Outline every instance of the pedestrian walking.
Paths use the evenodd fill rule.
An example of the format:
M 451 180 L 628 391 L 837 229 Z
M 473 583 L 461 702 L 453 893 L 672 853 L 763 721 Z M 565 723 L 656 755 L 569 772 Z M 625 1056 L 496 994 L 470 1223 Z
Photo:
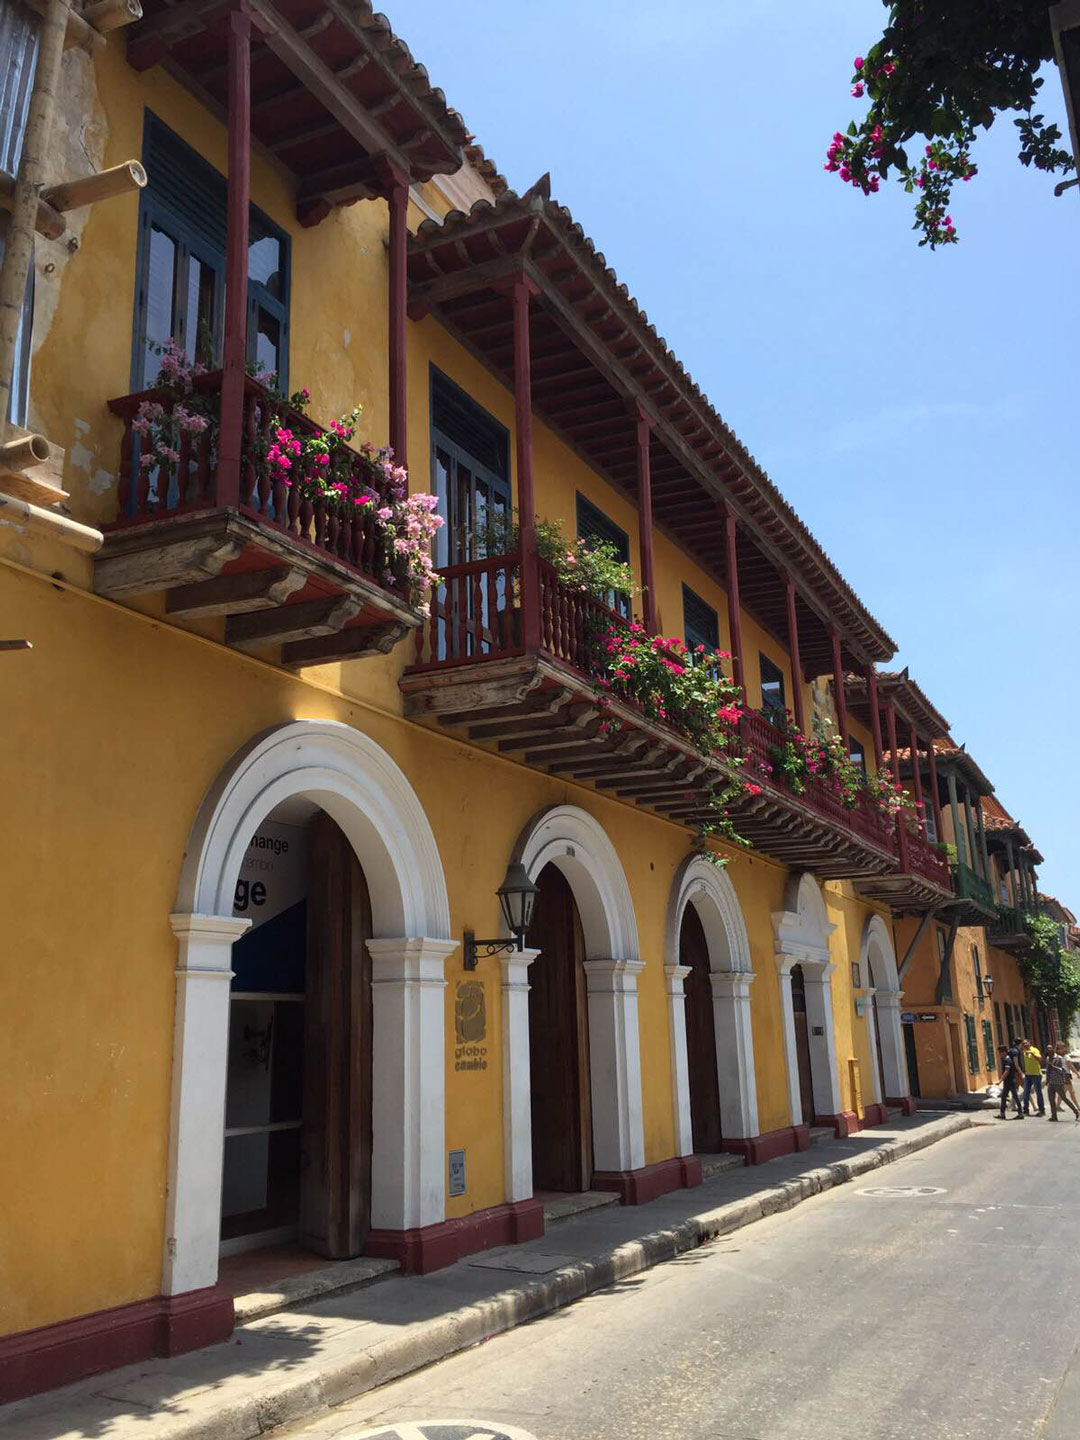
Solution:
M 1013 1038 L 1009 1047 L 1003 1053 L 1001 1077 L 1001 1089 L 999 1118 L 1006 1119 L 1007 1100 L 1011 1094 L 1017 1112 L 1017 1118 L 1025 1118 L 1019 1096 L 1019 1085 L 1023 1070 L 1023 1063 L 1019 1039 Z
M 1069 1084 L 1069 1065 L 1063 1053 L 1064 1047 L 1060 1046 L 1047 1055 L 1047 1087 L 1050 1105 L 1050 1120 L 1057 1122 L 1059 1105 L 1065 1104 L 1073 1111 L 1075 1118 L 1074 1123 L 1080 1123 L 1080 1109 L 1068 1092 Z
M 1024 1087 L 1023 1094 L 1023 1110 L 1025 1115 L 1030 1114 L 1030 1101 L 1032 1090 L 1035 1090 L 1039 1116 L 1045 1115 L 1045 1104 L 1042 1086 L 1042 1054 L 1026 1036 L 1021 1042 L 1023 1057 Z
M 1006 1058 L 1009 1048 L 1003 1045 L 999 1047 L 998 1053 L 999 1061 L 999 1075 L 1004 1075 L 1006 1064 Z M 1014 1088 L 1011 1093 L 1013 1112 L 1018 1115 L 1022 1114 L 1018 1089 Z M 1003 1083 L 1001 1087 L 1001 1097 L 1003 1104 L 1007 1098 Z
M 1066 1092 L 1069 1098 L 1080 1110 L 1080 1105 L 1074 1087 L 1074 1076 L 1080 1073 L 1080 1069 L 1070 1057 L 1065 1042 L 1058 1042 L 1055 1048 L 1056 1052 L 1063 1059 L 1066 1078 Z

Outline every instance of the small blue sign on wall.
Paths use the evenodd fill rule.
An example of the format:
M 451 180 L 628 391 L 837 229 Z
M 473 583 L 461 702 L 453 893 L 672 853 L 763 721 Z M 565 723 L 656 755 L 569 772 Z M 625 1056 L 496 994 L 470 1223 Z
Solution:
M 448 1192 L 450 1196 L 460 1196 L 465 1194 L 466 1188 L 466 1153 L 464 1149 L 449 1151 L 449 1175 Z

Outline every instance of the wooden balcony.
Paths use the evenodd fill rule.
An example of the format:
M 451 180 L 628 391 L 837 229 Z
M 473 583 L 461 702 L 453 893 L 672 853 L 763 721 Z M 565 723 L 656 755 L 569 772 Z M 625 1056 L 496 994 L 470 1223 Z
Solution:
M 897 843 L 897 871 L 893 874 L 883 874 L 858 883 L 857 890 L 866 898 L 888 904 L 896 915 L 919 914 L 945 907 L 954 898 L 948 862 L 938 849 L 927 841 L 918 830 L 909 826 L 905 833 L 903 851 Z
M 216 421 L 199 434 L 177 431 L 175 459 L 148 467 L 140 463 L 140 435 L 134 427 L 142 401 L 157 403 L 171 416 L 175 403 L 166 391 L 148 391 L 111 401 L 109 408 L 125 422 L 120 461 L 120 516 L 106 530 L 106 542 L 95 562 L 95 590 L 112 598 L 161 594 L 170 620 L 224 616 L 224 643 L 241 650 L 266 651 L 291 668 L 387 652 L 422 620 L 409 601 L 406 577 L 389 550 L 374 504 L 340 513 L 325 501 L 301 500 L 298 486 L 285 487 L 280 474 L 258 459 L 270 430 L 285 424 L 297 434 L 321 432 L 316 424 L 248 377 L 245 384 L 239 485 L 218 479 Z M 196 377 L 196 390 L 216 401 L 220 394 L 221 371 Z M 356 475 L 370 474 L 366 460 L 356 454 Z
M 991 884 L 964 862 L 957 861 L 950 867 L 954 902 L 949 911 L 949 917 L 959 925 L 983 926 L 992 920 L 998 912 Z
M 1026 920 L 1029 914 L 1035 913 L 1022 906 L 1014 907 L 1001 905 L 996 908 L 996 917 L 988 927 L 988 940 L 991 945 L 1015 954 L 1028 948 L 1032 943 L 1026 927 Z
M 428 624 L 418 633 L 416 659 L 401 678 L 406 714 L 416 720 L 463 731 L 471 740 L 523 758 L 526 765 L 592 785 L 692 828 L 716 818 L 706 801 L 709 787 L 752 778 L 761 792 L 741 794 L 729 807 L 737 828 L 758 850 L 827 878 L 876 875 L 896 868 L 894 827 L 866 802 L 849 811 L 827 786 L 814 781 L 801 797 L 759 775 L 758 767 L 781 737 L 766 719 L 747 714 L 741 723 L 744 762 L 705 757 L 679 733 L 649 718 L 629 702 L 608 696 L 599 688 L 591 635 L 621 618 L 596 599 L 562 586 L 552 568 L 538 560 L 539 645 L 525 647 L 520 597 L 519 556 L 512 553 L 445 568 Z

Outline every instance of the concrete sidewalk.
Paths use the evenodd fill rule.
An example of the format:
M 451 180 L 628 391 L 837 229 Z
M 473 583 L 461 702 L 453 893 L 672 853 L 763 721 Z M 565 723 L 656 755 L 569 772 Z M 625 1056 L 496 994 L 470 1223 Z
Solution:
M 768 1215 L 777 1213 L 973 1125 L 970 1114 L 931 1115 L 924 1112 L 850 1137 L 815 1145 L 810 1152 L 716 1175 L 698 1189 L 679 1191 L 640 1207 L 609 1207 L 555 1225 L 538 1241 L 481 1253 L 428 1276 L 393 1277 L 366 1289 L 313 1301 L 246 1324 L 227 1343 L 183 1356 L 132 1366 L 0 1409 L 0 1432 L 6 1440 L 57 1440 L 69 1436 L 121 1437 L 125 1440 L 244 1440 L 316 1413 L 574 1301 Z

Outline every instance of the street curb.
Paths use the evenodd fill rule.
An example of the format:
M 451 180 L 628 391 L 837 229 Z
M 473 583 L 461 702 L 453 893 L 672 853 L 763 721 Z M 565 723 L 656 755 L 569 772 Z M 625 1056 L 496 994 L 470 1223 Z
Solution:
M 331 1408 L 604 1289 L 771 1215 L 792 1209 L 813 1196 L 849 1182 L 973 1126 L 972 1115 L 950 1114 L 920 1131 L 886 1143 L 866 1153 L 807 1171 L 770 1189 L 699 1214 L 670 1229 L 656 1231 L 618 1246 L 596 1260 L 583 1260 L 479 1302 L 462 1307 L 373 1346 L 328 1363 L 303 1365 L 292 1371 L 288 1380 L 265 1388 L 259 1396 L 224 1405 L 213 1414 L 183 1419 L 158 1431 L 166 1440 L 249 1440 L 283 1426 L 310 1419 Z

